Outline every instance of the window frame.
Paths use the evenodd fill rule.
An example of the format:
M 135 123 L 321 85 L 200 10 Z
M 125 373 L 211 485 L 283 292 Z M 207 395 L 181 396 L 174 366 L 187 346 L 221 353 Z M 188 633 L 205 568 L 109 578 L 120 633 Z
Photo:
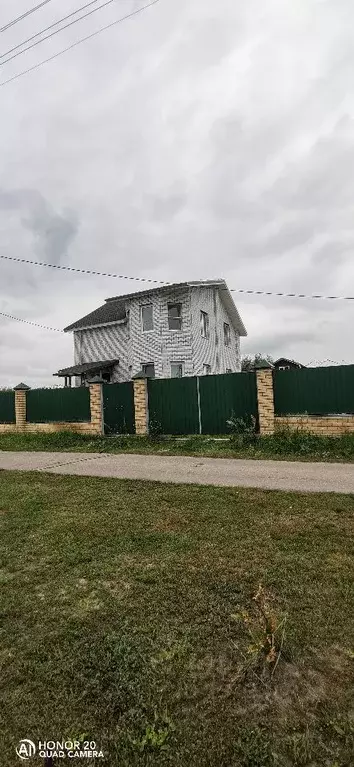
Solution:
M 203 363 L 203 375 L 211 375 L 211 365 L 207 363 Z
M 229 323 L 225 322 L 223 323 L 224 339 L 224 345 L 227 347 L 231 346 L 231 327 Z
M 184 374 L 184 362 L 182 361 L 178 361 L 172 360 L 174 361 L 170 361 L 170 377 L 173 378 L 183 378 Z M 172 373 L 172 366 L 176 365 L 174 366 L 180 366 L 181 370 L 181 375 L 173 376 Z
M 209 316 L 208 312 L 204 311 L 205 310 L 200 310 L 200 327 L 201 337 L 207 339 L 211 338 L 210 337 L 210 329 Z
M 155 366 L 154 362 L 149 362 L 145 363 L 142 363 L 141 368 L 144 374 L 149 378 L 155 378 Z M 148 367 L 152 367 L 154 372 L 153 376 L 148 375 L 146 371 L 147 366 Z
M 172 302 L 172 301 L 167 303 L 168 323 L 168 329 L 171 331 L 181 331 L 182 329 L 182 302 Z M 180 310 L 179 316 L 177 317 L 170 318 L 170 308 L 174 308 L 172 307 L 179 307 L 179 312 Z M 175 328 L 170 327 L 170 319 L 175 320 L 179 320 L 180 326 Z
M 148 302 L 150 303 L 142 304 L 140 308 L 141 320 L 141 324 L 142 332 L 146 333 L 147 332 L 152 332 L 154 329 L 154 321 L 153 302 Z M 144 328 L 144 317 L 143 313 L 144 309 L 149 308 L 147 307 L 151 307 L 151 317 L 152 327 L 150 328 Z

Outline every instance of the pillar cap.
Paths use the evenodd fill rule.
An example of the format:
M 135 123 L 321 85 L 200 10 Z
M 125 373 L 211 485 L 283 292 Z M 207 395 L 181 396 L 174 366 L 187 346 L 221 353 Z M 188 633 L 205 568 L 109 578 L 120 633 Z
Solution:
M 14 391 L 26 391 L 30 389 L 30 387 L 24 383 L 22 382 L 16 386 L 14 387 Z
M 105 383 L 104 379 L 99 376 L 94 376 L 94 377 L 88 380 L 87 382 L 89 385 L 92 384 L 101 384 Z
M 273 366 L 274 367 L 272 364 L 265 360 L 261 360 L 254 365 L 254 369 L 257 370 L 273 370 Z
M 133 376 L 132 375 L 132 380 L 146 379 L 150 378 L 144 371 L 140 371 Z

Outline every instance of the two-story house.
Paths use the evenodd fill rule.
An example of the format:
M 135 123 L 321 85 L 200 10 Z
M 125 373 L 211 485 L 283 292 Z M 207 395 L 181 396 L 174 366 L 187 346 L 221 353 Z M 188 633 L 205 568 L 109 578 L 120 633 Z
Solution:
M 224 280 L 188 282 L 153 288 L 145 291 L 106 299 L 103 305 L 65 328 L 65 332 L 74 332 L 74 366 L 57 371 L 54 375 L 65 378 L 65 385 L 71 385 L 71 377 L 76 378 L 76 384 L 85 383 L 87 379 L 99 373 L 108 382 L 123 382 L 129 380 L 141 371 L 150 377 L 162 378 L 237 372 L 241 370 L 240 337 L 247 334 L 231 295 Z

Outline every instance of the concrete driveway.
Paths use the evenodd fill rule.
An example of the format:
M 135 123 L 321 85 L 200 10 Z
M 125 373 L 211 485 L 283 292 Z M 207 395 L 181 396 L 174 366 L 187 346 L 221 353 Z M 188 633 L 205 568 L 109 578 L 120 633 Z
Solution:
M 206 485 L 257 487 L 261 488 L 300 491 L 354 493 L 354 464 L 326 463 L 316 463 L 209 458 L 181 456 L 165 456 L 155 455 L 84 453 L 14 452 L 0 451 L 0 469 L 47 472 L 60 474 L 137 479 L 179 483 L 192 483 Z

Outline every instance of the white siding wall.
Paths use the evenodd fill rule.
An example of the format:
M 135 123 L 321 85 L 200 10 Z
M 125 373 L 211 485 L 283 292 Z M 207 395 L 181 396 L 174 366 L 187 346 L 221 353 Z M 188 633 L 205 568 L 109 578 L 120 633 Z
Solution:
M 119 359 L 119 365 L 114 367 L 112 379 L 114 383 L 129 380 L 130 376 L 128 371 L 127 358 L 128 337 L 126 324 L 111 325 L 79 331 L 74 331 L 74 342 L 75 364 L 102 360 Z
M 191 311 L 192 317 L 192 326 L 194 357 L 194 375 L 203 375 L 203 365 L 208 364 L 211 368 L 211 374 L 215 374 L 220 372 L 218 361 L 218 347 L 220 344 L 220 331 L 219 324 L 215 315 L 214 296 L 214 288 L 197 287 L 192 289 Z M 209 319 L 209 339 L 203 338 L 201 334 L 200 317 L 200 311 L 207 312 Z M 217 337 L 219 342 L 217 344 Z
M 220 329 L 220 372 L 226 372 L 227 369 L 231 369 L 234 372 L 241 372 L 240 336 L 234 329 L 220 297 L 220 292 L 217 290 L 218 309 L 218 313 Z M 230 346 L 225 346 L 224 341 L 224 323 L 228 323 L 230 326 Z
M 184 375 L 193 375 L 193 367 L 190 308 L 190 289 L 181 289 L 162 294 L 153 291 L 148 297 L 134 298 L 128 303 L 129 318 L 128 364 L 132 366 L 132 376 L 140 371 L 143 363 L 154 363 L 156 377 L 170 378 L 171 371 L 170 366 L 172 361 L 182 361 L 184 365 Z M 168 302 L 182 303 L 182 331 L 170 330 L 168 326 Z M 153 331 L 142 331 L 141 308 L 146 303 L 153 303 Z
M 228 368 L 237 373 L 241 368 L 240 355 L 240 339 L 234 328 L 221 300 L 218 289 L 198 287 L 192 289 L 192 319 L 195 375 L 203 375 L 203 365 L 208 364 L 211 368 L 211 374 L 225 373 Z M 209 320 L 209 339 L 203 338 L 201 334 L 200 319 L 200 311 L 208 312 Z M 224 343 L 224 321 L 230 325 L 231 342 L 227 348 Z

